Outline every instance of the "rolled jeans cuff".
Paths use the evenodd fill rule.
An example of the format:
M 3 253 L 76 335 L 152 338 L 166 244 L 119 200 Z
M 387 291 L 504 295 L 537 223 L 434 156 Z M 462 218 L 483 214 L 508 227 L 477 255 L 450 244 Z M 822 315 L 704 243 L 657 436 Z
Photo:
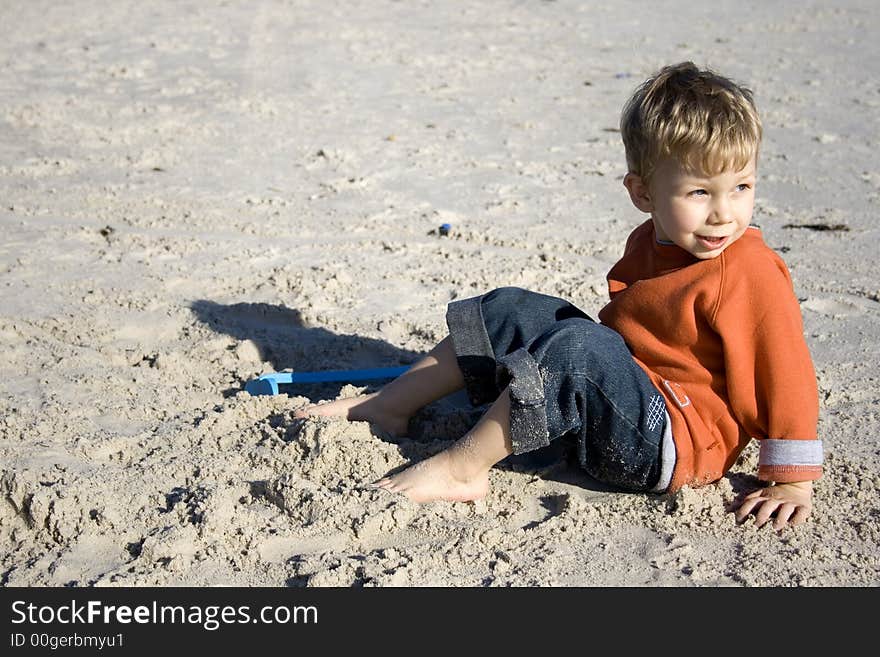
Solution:
M 511 407 L 509 422 L 513 454 L 519 454 L 534 450 L 549 444 L 549 433 L 545 408 L 543 382 L 536 362 L 527 350 L 521 349 L 497 360 L 483 319 L 481 297 L 477 296 L 453 302 L 448 305 L 446 319 L 459 367 L 462 373 L 470 402 L 476 406 L 493 402 L 505 386 L 509 388 Z
M 543 381 L 537 363 L 529 352 L 523 348 L 499 359 L 499 378 L 504 374 L 509 381 L 508 385 L 511 405 L 510 420 L 510 430 L 513 453 L 518 454 L 534 450 L 548 445 L 550 441 L 545 402 Z

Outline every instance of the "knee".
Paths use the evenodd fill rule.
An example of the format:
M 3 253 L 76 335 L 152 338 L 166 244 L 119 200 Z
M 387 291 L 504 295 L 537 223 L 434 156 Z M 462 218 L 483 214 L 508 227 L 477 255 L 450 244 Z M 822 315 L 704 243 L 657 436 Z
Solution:
M 521 302 L 525 296 L 532 294 L 528 291 L 519 287 L 507 286 L 494 289 L 483 296 L 483 303 L 490 303 L 497 302 L 507 304 L 517 304 Z
M 534 306 L 534 301 L 529 299 L 534 293 L 521 288 L 508 286 L 497 288 L 485 294 L 481 300 L 484 316 L 493 316 L 499 318 L 506 318 L 505 321 L 513 321 L 520 324 L 524 319 L 522 312 L 524 308 Z

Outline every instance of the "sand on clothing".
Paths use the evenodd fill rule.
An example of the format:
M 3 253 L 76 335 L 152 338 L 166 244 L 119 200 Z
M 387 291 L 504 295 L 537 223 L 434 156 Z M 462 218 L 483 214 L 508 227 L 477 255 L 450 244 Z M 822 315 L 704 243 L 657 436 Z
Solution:
M 859 586 L 880 584 L 878 345 L 880 341 L 880 287 L 877 268 L 880 111 L 877 2 L 754 3 L 624 2 L 490 0 L 477 2 L 306 1 L 197 3 L 9 0 L 0 14 L 0 585 L 539 586 Z M 611 493 L 563 461 L 503 464 L 490 473 L 490 497 L 473 504 L 437 503 L 421 506 L 364 486 L 386 472 L 445 448 L 479 416 L 454 396 L 416 416 L 409 437 L 395 440 L 371 425 L 331 419 L 295 421 L 293 411 L 309 401 L 358 394 L 368 385 L 302 387 L 276 397 L 250 397 L 243 384 L 263 372 L 407 365 L 444 337 L 446 303 L 508 284 L 565 297 L 594 315 L 606 300 L 605 274 L 642 218 L 620 185 L 625 170 L 617 123 L 620 106 L 637 83 L 662 65 L 687 59 L 715 68 L 753 87 L 765 124 L 755 220 L 791 269 L 817 371 L 827 468 L 808 525 L 780 533 L 736 523 L 726 507 L 755 481 L 757 449 L 753 444 L 719 484 L 660 497 Z

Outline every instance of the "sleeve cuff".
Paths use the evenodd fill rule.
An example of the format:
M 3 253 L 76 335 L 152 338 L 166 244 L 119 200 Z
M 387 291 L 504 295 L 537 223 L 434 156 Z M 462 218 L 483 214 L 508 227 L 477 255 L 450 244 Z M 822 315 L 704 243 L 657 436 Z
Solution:
M 775 439 L 761 439 L 760 445 L 758 477 L 763 480 L 783 483 L 818 479 L 822 474 L 823 450 L 822 440 Z

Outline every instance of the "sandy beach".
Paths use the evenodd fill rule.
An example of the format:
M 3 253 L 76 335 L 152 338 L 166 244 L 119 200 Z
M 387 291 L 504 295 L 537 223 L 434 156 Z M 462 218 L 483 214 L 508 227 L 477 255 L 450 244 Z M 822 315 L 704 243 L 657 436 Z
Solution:
M 880 130 L 880 4 L 866 0 L 808 3 L 519 1 L 445 2 L 341 1 L 112 2 L 11 0 L 0 12 L 0 586 L 531 586 L 877 586 L 880 582 L 880 271 L 877 264 Z M 621 106 L 636 85 L 662 65 L 684 60 L 716 69 L 752 88 L 765 125 L 754 221 L 790 268 L 818 378 L 826 472 L 816 485 L 814 513 L 805 525 L 780 532 L 736 523 L 729 504 L 758 480 L 756 443 L 719 483 L 664 496 L 612 492 L 562 459 L 502 462 L 490 474 L 491 494 L 477 503 L 416 503 L 365 486 L 390 470 L 439 452 L 466 431 L 481 414 L 459 393 L 423 409 L 402 439 L 367 423 L 292 417 L 306 403 L 360 394 L 376 383 L 300 384 L 277 396 L 250 396 L 244 383 L 266 372 L 357 369 L 409 365 L 446 335 L 445 304 L 508 284 L 567 298 L 594 316 L 608 299 L 605 275 L 644 216 L 632 206 L 621 183 L 626 167 L 617 125 Z

